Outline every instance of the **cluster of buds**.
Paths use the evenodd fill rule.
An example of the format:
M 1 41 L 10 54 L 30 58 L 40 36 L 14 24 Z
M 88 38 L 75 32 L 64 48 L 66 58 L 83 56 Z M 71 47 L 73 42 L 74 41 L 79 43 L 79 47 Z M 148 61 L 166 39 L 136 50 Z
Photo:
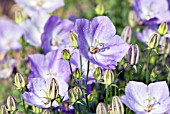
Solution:
M 68 95 L 70 99 L 71 104 L 73 104 L 77 102 L 81 97 L 82 99 L 82 92 L 79 86 L 74 86 L 76 87 L 72 88 L 68 91 Z
M 105 73 L 104 74 L 104 84 L 107 86 L 111 85 L 113 83 L 114 79 L 114 74 L 112 70 L 110 69 L 106 69 Z
M 101 67 L 97 67 L 94 72 L 93 75 L 96 81 L 99 81 L 101 79 L 102 75 L 102 68 Z
M 132 37 L 132 30 L 130 26 L 126 26 L 123 30 L 121 36 L 124 41 L 130 44 Z
M 97 106 L 96 110 L 96 114 L 108 114 L 108 112 L 106 107 L 104 103 L 99 103 Z

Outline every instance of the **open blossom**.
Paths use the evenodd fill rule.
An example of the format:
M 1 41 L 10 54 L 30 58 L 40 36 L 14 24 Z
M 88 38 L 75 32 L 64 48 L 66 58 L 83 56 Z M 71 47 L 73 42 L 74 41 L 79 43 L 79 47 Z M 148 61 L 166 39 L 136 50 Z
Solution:
M 148 85 L 148 86 L 141 82 L 130 81 L 127 85 L 125 89 L 125 94 L 121 99 L 122 102 L 132 110 L 138 114 L 164 114 L 167 110 L 168 112 L 168 105 L 170 104 L 170 100 L 169 91 L 168 87 L 165 81 L 152 83 Z
M 59 77 L 63 78 L 68 82 L 70 77 L 70 73 L 69 64 L 67 61 L 63 60 L 62 61 L 61 51 L 57 50 L 53 51 L 52 51 L 46 54 L 47 55 L 37 54 L 29 55 L 29 59 L 31 64 L 31 73 L 29 77 L 29 79 L 38 77 L 46 79 L 52 77 Z
M 129 45 L 125 42 L 124 42 L 120 36 L 116 35 L 116 30 L 114 26 L 108 17 L 104 16 L 99 16 L 94 18 L 90 21 L 86 19 L 77 19 L 75 23 L 75 28 L 78 35 L 78 44 L 80 52 L 84 57 L 92 63 L 102 67 L 104 68 L 108 68 L 115 69 L 115 67 L 120 60 L 124 57 L 127 52 L 129 48 Z
M 16 3 L 25 10 L 28 15 L 31 16 L 36 12 L 40 12 L 43 11 L 47 13 L 53 12 L 55 10 L 63 6 L 64 6 L 64 1 L 62 0 L 15 0 Z
M 29 19 L 25 20 L 24 22 L 20 23 L 21 28 L 24 30 L 24 38 L 26 41 L 27 42 L 32 45 L 35 46 L 41 46 L 41 34 L 43 33 L 45 24 L 49 17 L 49 15 L 44 12 L 39 12 L 39 13 L 34 15 Z
M 60 17 L 55 16 L 51 16 L 48 20 L 46 24 L 45 25 L 41 40 L 42 40 L 42 44 L 41 46 L 42 48 L 45 52 L 46 53 L 52 50 L 53 50 L 63 47 L 67 46 L 70 42 L 69 38 L 69 34 L 72 29 L 73 29 L 74 25 L 75 24 L 71 21 L 67 19 L 62 20 Z
M 29 92 L 24 92 L 22 95 L 22 97 L 26 103 L 30 105 L 37 106 L 39 108 L 48 108 L 50 107 L 51 101 L 47 93 L 48 93 L 48 88 L 49 90 L 51 79 L 53 78 L 42 79 L 44 78 L 33 78 L 29 81 L 28 88 Z M 63 78 L 57 77 L 55 78 L 59 86 L 59 96 L 65 98 L 62 100 L 64 100 L 68 99 L 68 95 L 67 93 L 68 89 L 68 85 Z M 52 106 L 55 107 L 59 106 L 57 102 L 57 101 L 54 100 Z
M 166 0 L 134 0 L 133 5 L 133 9 L 134 9 L 137 16 L 140 20 L 146 23 L 154 23 L 159 24 L 163 22 L 170 22 L 170 12 L 168 4 L 168 1 Z
M 22 35 L 23 32 L 21 28 L 12 22 L 11 20 L 3 18 L 0 18 L 0 53 L 2 53 L 3 51 L 3 53 L 8 51 L 12 49 L 13 50 L 17 50 L 21 48 L 22 47 L 18 40 L 19 40 L 19 39 Z

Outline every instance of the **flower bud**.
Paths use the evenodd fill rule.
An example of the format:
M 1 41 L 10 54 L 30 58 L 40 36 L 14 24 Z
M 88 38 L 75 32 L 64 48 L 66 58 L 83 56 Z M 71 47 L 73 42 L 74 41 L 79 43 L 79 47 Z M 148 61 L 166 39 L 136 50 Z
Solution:
M 138 63 L 139 57 L 139 48 L 137 44 L 135 45 L 130 45 L 130 47 L 128 53 L 128 61 L 130 64 L 131 65 L 136 65 Z
M 118 96 L 114 96 L 112 100 L 112 114 L 124 114 L 124 109 L 123 105 Z
M 81 77 L 81 73 L 79 69 L 77 67 L 75 71 L 73 74 L 73 76 L 77 79 L 79 79 Z
M 15 11 L 15 23 L 18 24 L 19 24 L 25 20 L 26 16 L 25 17 L 22 11 Z
M 114 80 L 114 74 L 112 70 L 108 69 L 107 68 L 104 74 L 104 82 L 107 86 L 111 84 L 112 84 L 112 83 Z
M 93 94 L 89 94 L 87 97 L 89 102 L 91 102 L 92 101 L 94 97 Z
M 159 39 L 159 35 L 157 34 L 153 34 L 150 39 L 148 43 L 149 49 L 152 49 L 157 48 Z
M 49 110 L 45 110 L 41 113 L 44 114 L 50 114 L 50 111 Z
M 62 52 L 62 56 L 64 60 L 70 60 L 71 56 L 70 52 L 68 51 L 70 50 L 64 49 Z
M 142 22 L 138 20 L 136 15 L 134 11 L 132 9 L 129 13 L 128 18 L 129 23 L 131 27 L 135 27 L 136 25 L 140 25 L 141 23 Z
M 80 99 L 82 96 L 82 92 L 79 86 L 75 86 L 74 89 L 74 91 L 77 95 L 77 99 Z
M 16 101 L 14 97 L 13 96 L 9 96 L 7 99 L 7 106 L 9 111 L 14 112 L 16 109 Z
M 158 29 L 158 33 L 161 35 L 165 35 L 167 33 L 168 29 L 168 24 L 165 22 L 164 22 L 161 24 L 160 25 Z
M 96 81 L 99 81 L 101 79 L 102 75 L 102 71 L 101 67 L 97 67 L 94 72 L 93 75 L 95 77 Z
M 2 105 L 1 108 L 1 114 L 8 114 L 7 108 L 6 105 Z
M 132 30 L 130 26 L 126 26 L 123 30 L 121 36 L 124 41 L 128 43 L 132 42 L 131 41 L 132 35 Z
M 96 114 L 108 114 L 106 107 L 104 103 L 99 103 L 97 106 L 96 110 Z
M 104 5 L 101 3 L 97 5 L 95 9 L 97 15 L 103 15 L 104 13 Z
M 56 98 L 57 96 L 58 98 L 59 92 L 59 86 L 55 78 L 52 78 L 48 91 L 48 98 L 52 99 L 50 100 L 55 100 Z
M 69 99 L 70 97 L 70 102 L 73 104 L 79 99 L 82 97 L 82 92 L 80 88 L 81 87 L 76 86 L 76 87 L 70 89 L 68 93 Z
M 170 54 L 170 38 L 166 37 L 168 38 L 164 38 L 162 41 L 161 48 L 162 53 L 167 55 Z
M 72 44 L 72 45 L 74 48 L 78 48 L 78 43 L 77 42 L 78 38 L 78 34 L 75 32 L 74 31 L 70 31 L 70 40 Z
M 14 84 L 16 85 L 17 89 L 23 89 L 21 88 L 25 87 L 25 81 L 23 77 L 20 73 L 16 73 L 15 77 L 14 78 Z

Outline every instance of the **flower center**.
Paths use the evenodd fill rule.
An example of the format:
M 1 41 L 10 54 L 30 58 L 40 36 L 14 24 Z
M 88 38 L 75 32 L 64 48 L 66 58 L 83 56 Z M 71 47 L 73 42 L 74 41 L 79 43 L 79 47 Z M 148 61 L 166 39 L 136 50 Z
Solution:
M 51 68 L 49 72 L 47 75 L 49 75 L 51 78 L 56 76 L 57 74 L 52 72 Z
M 103 44 L 105 43 L 101 43 L 96 39 L 95 38 L 96 45 L 95 46 L 91 46 L 89 49 L 89 50 L 91 54 L 95 54 L 99 52 L 103 52 L 107 49 L 110 49 L 110 47 L 107 47 Z
M 148 98 L 144 100 L 144 102 L 146 105 L 147 106 L 143 109 L 147 112 L 149 112 L 157 108 L 156 107 L 156 106 L 161 104 L 156 100 L 156 98 L 155 97 L 151 97 L 149 93 L 148 96 Z

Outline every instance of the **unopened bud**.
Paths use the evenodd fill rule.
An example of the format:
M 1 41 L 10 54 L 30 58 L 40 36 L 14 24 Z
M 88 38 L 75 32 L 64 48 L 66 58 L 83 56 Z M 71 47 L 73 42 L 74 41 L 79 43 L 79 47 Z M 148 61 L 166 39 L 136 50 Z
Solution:
M 166 37 L 164 38 L 163 39 L 161 45 L 161 49 L 162 53 L 167 55 L 170 54 L 170 38 Z
M 94 96 L 91 94 L 90 93 L 87 97 L 89 102 L 91 102 L 93 100 Z
M 167 33 L 168 29 L 168 24 L 165 22 L 161 24 L 160 25 L 158 29 L 158 33 L 161 35 L 165 35 Z
M 75 73 L 74 71 L 73 76 L 77 79 L 81 78 L 81 74 L 82 74 L 78 68 L 76 68 Z
M 77 42 L 78 38 L 78 34 L 75 32 L 74 31 L 70 31 L 70 40 L 72 44 L 72 45 L 74 48 L 78 48 L 78 43 Z
M 7 99 L 7 107 L 9 111 L 14 112 L 16 109 L 16 101 L 14 97 L 13 96 L 9 96 Z
M 77 99 L 78 101 L 82 96 L 82 92 L 80 88 L 81 87 L 76 86 L 76 87 L 70 89 L 68 93 L 69 99 L 70 97 L 70 101 L 73 105 L 76 101 L 77 103 Z
M 45 110 L 41 113 L 44 114 L 50 114 L 50 111 L 49 110 Z
M 71 56 L 70 52 L 68 51 L 70 50 L 64 49 L 62 52 L 62 56 L 64 60 L 70 60 Z
M 103 15 L 104 13 L 104 5 L 101 3 L 100 3 L 96 6 L 95 10 L 97 15 Z
M 74 90 L 77 95 L 77 99 L 80 99 L 82 96 L 82 92 L 79 86 L 75 86 L 74 89 Z
M 108 69 L 107 68 L 104 74 L 104 82 L 107 86 L 111 84 L 112 84 L 112 83 L 114 80 L 114 74 L 112 70 Z
M 1 108 L 1 114 L 8 114 L 7 108 L 6 105 L 2 105 Z
M 128 61 L 130 64 L 131 65 L 136 65 L 138 63 L 139 57 L 139 48 L 137 44 L 133 45 L 130 45 L 130 47 L 128 53 Z
M 97 106 L 96 110 L 96 114 L 108 114 L 106 107 L 104 103 L 99 103 Z
M 132 35 L 132 30 L 130 26 L 126 26 L 123 30 L 121 36 L 124 41 L 128 43 L 132 42 L 131 41 Z
M 118 96 L 114 96 L 112 100 L 112 114 L 124 114 L 124 109 L 123 105 Z
M 134 11 L 132 9 L 129 13 L 128 18 L 129 23 L 131 27 L 137 26 L 136 25 L 138 20 Z
M 52 100 L 56 99 L 57 96 L 58 98 L 59 94 L 59 86 L 55 78 L 52 78 L 48 91 L 48 98 L 50 98 Z
M 99 81 L 101 79 L 102 75 L 102 71 L 101 67 L 97 67 L 94 72 L 93 76 L 95 77 L 96 81 Z
M 153 34 L 150 39 L 148 43 L 149 49 L 152 49 L 157 48 L 159 40 L 159 35 L 157 34 Z
M 14 83 L 17 88 L 17 89 L 21 89 L 25 87 L 25 81 L 23 77 L 20 73 L 16 73 L 15 77 L 14 78 Z
M 24 21 L 26 17 L 24 16 L 22 11 L 15 11 L 15 23 L 18 24 L 19 24 Z

